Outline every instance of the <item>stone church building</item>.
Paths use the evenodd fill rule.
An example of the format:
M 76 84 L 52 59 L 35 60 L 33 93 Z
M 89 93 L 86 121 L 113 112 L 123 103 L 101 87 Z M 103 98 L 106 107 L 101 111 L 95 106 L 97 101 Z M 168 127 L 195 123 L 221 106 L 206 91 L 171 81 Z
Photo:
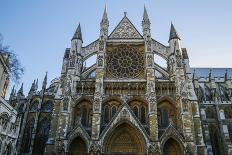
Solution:
M 61 75 L 57 78 L 51 81 L 51 85 L 47 86 L 47 74 L 44 79 L 42 89 L 38 90 L 38 81 L 33 81 L 29 94 L 25 97 L 22 87 L 17 94 L 12 90 L 9 101 L 13 105 L 17 105 L 18 115 L 21 119 L 21 126 L 17 144 L 17 149 L 19 154 L 51 155 L 55 154 L 82 155 L 86 154 L 97 155 L 103 154 L 107 155 L 118 154 L 136 155 L 232 155 L 232 149 L 232 85 L 230 69 L 190 68 L 187 49 L 181 46 L 181 40 L 172 23 L 168 43 L 168 45 L 164 45 L 151 36 L 150 21 L 145 7 L 142 22 L 142 34 L 137 30 L 125 13 L 122 19 L 112 32 L 108 32 L 109 23 L 106 8 L 100 23 L 100 34 L 98 39 L 87 46 L 83 46 L 81 26 L 78 26 L 71 41 L 71 46 L 65 50 L 63 60 Z M 167 62 L 167 67 L 162 67 L 155 62 L 155 57 L 160 57 Z M 91 56 L 96 56 L 96 63 L 86 68 L 85 63 Z

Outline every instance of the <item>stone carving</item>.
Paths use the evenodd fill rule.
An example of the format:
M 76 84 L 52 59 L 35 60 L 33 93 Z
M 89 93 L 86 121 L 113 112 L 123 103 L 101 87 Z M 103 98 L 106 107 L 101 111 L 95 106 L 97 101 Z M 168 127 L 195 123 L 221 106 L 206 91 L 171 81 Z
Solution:
M 94 103 L 94 111 L 96 112 L 100 112 L 100 99 L 99 98 L 95 98 Z
M 152 55 L 148 55 L 147 58 L 148 67 L 152 67 L 153 61 L 153 59 Z
M 109 38 L 118 38 L 123 39 L 121 38 L 130 39 L 142 39 L 142 37 L 136 29 L 132 24 L 127 17 L 124 17 L 121 22 L 120 22 L 118 26 L 112 33 Z
M 194 147 L 189 144 L 187 144 L 187 146 L 185 148 L 185 154 L 188 155 L 193 155 L 193 151 L 194 149 L 192 148 Z
M 93 141 L 91 145 L 89 150 L 91 151 L 89 152 L 96 154 L 101 152 L 101 146 L 98 142 L 94 141 Z
M 99 67 L 103 67 L 103 55 L 99 55 L 98 58 L 98 65 Z
M 99 51 L 103 51 L 104 49 L 104 41 L 100 40 L 102 41 L 99 41 Z
M 149 39 L 147 42 L 146 40 L 147 51 L 151 51 L 151 41 Z

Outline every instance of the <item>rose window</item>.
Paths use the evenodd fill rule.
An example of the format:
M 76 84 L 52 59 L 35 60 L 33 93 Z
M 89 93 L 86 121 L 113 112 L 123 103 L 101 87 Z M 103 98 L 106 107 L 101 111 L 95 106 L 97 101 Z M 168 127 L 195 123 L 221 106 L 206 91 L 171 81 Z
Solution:
M 114 77 L 119 78 L 135 78 L 139 76 L 140 74 L 144 72 L 144 55 L 142 51 L 137 48 L 136 48 L 129 46 L 128 46 L 125 45 L 117 47 L 111 49 L 113 50 L 108 50 L 107 59 L 107 69 L 110 74 Z

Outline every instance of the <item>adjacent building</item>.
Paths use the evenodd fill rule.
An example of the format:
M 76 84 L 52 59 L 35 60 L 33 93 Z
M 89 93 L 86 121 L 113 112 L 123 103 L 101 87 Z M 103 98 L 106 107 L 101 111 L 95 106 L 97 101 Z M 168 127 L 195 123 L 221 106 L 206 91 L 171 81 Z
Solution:
M 0 154 L 3 155 L 13 155 L 17 153 L 16 145 L 18 136 L 18 132 L 20 128 L 19 125 L 19 118 L 17 117 L 17 113 L 16 109 L 5 100 L 6 91 L 9 84 L 9 72 L 8 61 L 8 57 L 5 53 L 4 55 L 1 51 L 0 56 L 0 89 L 1 93 L 0 100 Z

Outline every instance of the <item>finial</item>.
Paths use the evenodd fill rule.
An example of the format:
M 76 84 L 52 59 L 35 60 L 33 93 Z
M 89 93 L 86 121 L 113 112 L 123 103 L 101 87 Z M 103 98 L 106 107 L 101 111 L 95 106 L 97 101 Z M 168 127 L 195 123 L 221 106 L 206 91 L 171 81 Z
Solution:
M 126 17 L 127 16 L 127 12 L 124 12 L 124 16 Z

